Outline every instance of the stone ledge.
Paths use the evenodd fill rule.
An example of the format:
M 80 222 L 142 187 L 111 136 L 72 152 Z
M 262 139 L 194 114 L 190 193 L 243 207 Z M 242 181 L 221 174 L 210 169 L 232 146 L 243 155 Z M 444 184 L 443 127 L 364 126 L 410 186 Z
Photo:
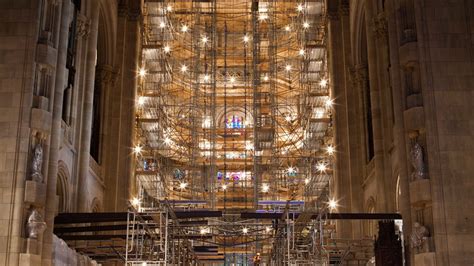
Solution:
M 414 265 L 419 266 L 435 266 L 436 264 L 436 259 L 435 252 L 427 252 L 425 253 L 415 254 L 415 261 Z
M 41 256 L 32 254 L 21 253 L 20 256 L 19 261 L 19 265 L 26 266 L 30 265 L 34 266 L 41 265 Z
M 33 108 L 32 107 L 31 114 L 31 120 L 30 122 L 31 128 L 47 134 L 49 135 L 51 130 L 52 120 L 52 114 L 49 112 L 41 109 Z
M 25 195 L 24 199 L 26 203 L 32 204 L 36 206 L 44 206 L 46 199 L 46 186 L 45 184 L 29 180 L 27 180 L 25 186 Z
M 414 107 L 404 111 L 404 119 L 405 129 L 409 132 L 423 129 L 425 126 L 424 114 L 424 110 L 423 107 Z
M 36 108 L 44 110 L 48 110 L 49 108 L 49 99 L 47 97 L 41 96 L 35 96 L 37 95 L 33 96 L 33 104 L 34 108 Z
M 423 179 L 421 180 L 417 180 L 410 182 L 409 186 L 410 194 L 410 203 L 415 206 L 418 206 L 423 205 L 431 201 L 431 187 L 430 180 L 428 179 Z

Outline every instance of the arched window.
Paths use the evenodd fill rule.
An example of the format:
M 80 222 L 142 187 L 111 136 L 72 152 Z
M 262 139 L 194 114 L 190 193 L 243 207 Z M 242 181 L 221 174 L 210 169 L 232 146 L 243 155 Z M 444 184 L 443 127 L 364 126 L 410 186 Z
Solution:
M 377 236 L 377 221 L 375 220 L 367 220 L 366 225 L 365 232 L 367 237 L 371 237 L 372 239 L 376 234 Z M 375 199 L 372 197 L 371 196 L 367 202 L 367 213 L 375 213 Z

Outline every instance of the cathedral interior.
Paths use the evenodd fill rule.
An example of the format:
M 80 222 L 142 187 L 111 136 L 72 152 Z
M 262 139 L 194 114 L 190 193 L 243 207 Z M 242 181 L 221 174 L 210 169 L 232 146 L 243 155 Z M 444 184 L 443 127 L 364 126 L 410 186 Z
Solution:
M 141 265 L 302 265 L 431 265 L 474 265 L 474 75 L 474 1 L 467 0 L 61 0 L 0 0 L 0 265 Z

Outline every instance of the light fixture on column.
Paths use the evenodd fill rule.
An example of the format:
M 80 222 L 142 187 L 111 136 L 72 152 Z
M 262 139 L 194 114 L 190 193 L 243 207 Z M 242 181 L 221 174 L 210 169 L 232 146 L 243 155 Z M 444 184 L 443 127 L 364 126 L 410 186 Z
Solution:
M 302 56 L 306 55 L 305 54 L 305 50 L 304 49 L 300 49 L 299 51 L 299 55 Z
M 263 184 L 262 187 L 262 192 L 267 193 L 269 191 L 270 187 L 268 184 Z
M 336 200 L 332 199 L 330 199 L 327 204 L 328 204 L 329 209 L 332 210 L 336 210 L 336 209 L 338 205 Z
M 289 72 L 290 70 L 291 72 L 292 66 L 293 65 L 288 64 L 285 66 L 285 70 Z
M 251 38 L 247 35 L 244 35 L 243 40 L 244 43 L 248 43 L 250 39 Z
M 209 41 L 208 40 L 207 36 L 203 36 L 201 39 L 202 43 L 205 44 Z
M 188 68 L 187 65 L 183 64 L 180 69 L 182 73 L 183 71 L 183 73 L 187 72 Z
M 334 102 L 334 100 L 329 98 L 325 101 L 325 105 L 327 108 L 331 108 L 333 106 Z
M 185 33 L 188 31 L 189 27 L 185 24 L 183 26 L 182 24 L 181 30 L 184 34 Z
M 329 155 L 333 155 L 335 151 L 335 149 L 332 145 L 328 145 L 330 146 L 327 146 L 326 150 Z
M 166 23 L 162 21 L 163 22 L 160 22 L 159 26 L 162 30 L 163 29 L 166 27 Z
M 169 45 L 165 45 L 163 49 L 165 53 L 169 53 L 171 50 L 170 46 Z
M 133 206 L 138 207 L 140 203 L 140 199 L 139 199 L 135 197 L 133 198 L 132 198 L 130 202 Z
M 245 226 L 242 230 L 243 234 L 247 234 L 248 232 L 248 228 L 246 227 Z
M 326 172 L 327 168 L 327 165 L 323 162 L 319 162 L 316 166 L 316 167 L 319 172 L 324 172 L 322 173 Z
M 303 28 L 306 29 L 310 27 L 310 25 L 306 20 L 303 24 Z

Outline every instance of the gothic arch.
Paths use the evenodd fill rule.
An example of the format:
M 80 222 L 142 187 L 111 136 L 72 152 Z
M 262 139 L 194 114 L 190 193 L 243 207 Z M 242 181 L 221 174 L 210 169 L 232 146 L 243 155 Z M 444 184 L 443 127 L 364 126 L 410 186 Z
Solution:
M 58 174 L 57 179 L 58 177 L 56 188 L 56 194 L 58 197 L 58 211 L 61 213 L 68 212 L 69 210 L 69 183 L 70 176 L 69 171 L 66 164 L 62 161 L 58 161 Z
M 372 237 L 376 235 L 377 231 L 377 224 L 375 220 L 368 220 L 366 221 L 365 232 L 368 237 Z M 370 196 L 366 204 L 366 212 L 369 213 L 375 213 L 376 211 L 376 200 L 373 198 L 375 197 Z

